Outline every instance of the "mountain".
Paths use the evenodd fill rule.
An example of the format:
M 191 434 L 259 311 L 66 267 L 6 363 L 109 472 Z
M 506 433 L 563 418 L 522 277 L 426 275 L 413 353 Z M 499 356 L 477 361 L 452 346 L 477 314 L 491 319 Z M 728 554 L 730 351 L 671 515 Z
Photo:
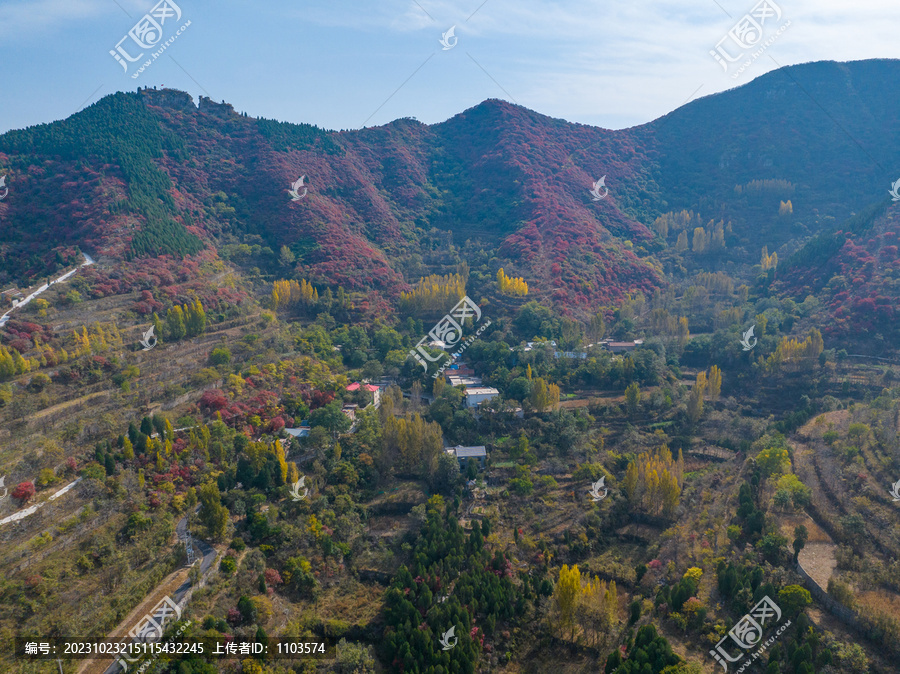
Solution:
M 181 256 L 220 254 L 233 259 L 255 243 L 256 265 L 273 272 L 282 245 L 294 253 L 296 269 L 284 268 L 317 284 L 368 290 L 389 300 L 428 272 L 454 268 L 455 260 L 431 254 L 425 241 L 451 233 L 454 245 L 489 258 L 529 282 L 532 296 L 580 313 L 635 292 L 649 293 L 666 283 L 662 265 L 651 256 L 666 245 L 650 226 L 661 213 L 692 210 L 701 226 L 709 219 L 728 223 L 720 265 L 755 264 L 762 246 L 793 253 L 810 237 L 883 197 L 899 164 L 898 92 L 883 85 L 900 75 L 900 60 L 874 60 L 849 63 L 822 62 L 778 69 L 734 90 L 696 100 L 647 125 L 616 131 L 557 120 L 502 101 L 490 100 L 431 127 L 410 119 L 356 131 L 328 132 L 313 126 L 251 118 L 201 96 L 197 106 L 185 92 L 149 89 L 111 95 L 65 120 L 0 135 L 0 168 L 8 177 L 9 196 L 0 205 L 0 284 L 46 275 L 75 258 L 76 247 L 122 263 L 119 270 L 140 269 L 144 258 L 163 255 L 162 264 L 174 271 Z M 303 175 L 308 195 L 292 202 L 286 190 Z M 608 197 L 594 201 L 589 190 L 604 176 Z M 779 214 L 780 203 L 790 200 L 793 215 Z

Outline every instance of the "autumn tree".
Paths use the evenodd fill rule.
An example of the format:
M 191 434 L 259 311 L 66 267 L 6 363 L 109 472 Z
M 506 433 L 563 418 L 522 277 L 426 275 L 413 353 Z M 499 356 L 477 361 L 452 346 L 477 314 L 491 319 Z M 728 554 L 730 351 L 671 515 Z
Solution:
M 407 418 L 388 416 L 384 422 L 382 436 L 382 449 L 386 464 L 396 465 L 400 471 L 416 473 L 424 477 L 432 477 L 437 469 L 439 456 L 443 450 L 443 443 L 441 427 L 437 422 L 427 422 L 420 414 L 416 413 Z
M 290 280 L 279 280 L 274 282 L 271 297 L 273 309 L 279 310 L 300 307 L 307 308 L 319 305 L 319 293 L 306 279 L 301 279 L 299 283 L 295 280 Z
M 533 379 L 531 393 L 529 401 L 532 408 L 540 414 L 548 409 L 553 409 L 559 404 L 560 398 L 560 390 L 558 386 L 554 384 L 548 384 L 543 378 Z
M 448 310 L 461 299 L 465 296 L 465 278 L 461 272 L 444 276 L 436 275 L 421 278 L 417 285 L 409 292 L 401 292 L 400 303 L 400 308 L 402 312 L 409 314 L 425 312 L 439 312 Z
M 186 336 L 190 337 L 199 336 L 205 332 L 207 320 L 204 308 L 200 299 L 196 298 L 193 302 L 186 304 L 183 308 L 185 316 L 185 328 Z
M 693 232 L 692 245 L 692 251 L 695 253 L 701 253 L 705 251 L 707 247 L 707 235 L 705 230 L 701 227 L 696 227 Z
M 608 584 L 600 579 L 581 573 L 576 564 L 569 569 L 565 564 L 561 569 L 551 600 L 551 613 L 550 618 L 552 626 L 561 636 L 574 640 L 579 630 L 589 638 L 591 644 L 595 646 L 605 641 L 618 621 L 618 591 L 614 581 Z
M 589 324 L 587 333 L 589 338 L 595 342 L 600 340 L 605 336 L 606 330 L 606 325 L 603 312 L 599 310 L 591 319 Z
M 765 363 L 767 372 L 774 372 L 782 369 L 787 371 L 810 370 L 814 368 L 818 361 L 818 357 L 824 351 L 824 342 L 819 329 L 813 328 L 807 338 L 802 342 L 795 338 L 784 337 L 779 344 L 774 353 L 769 356 Z
M 722 380 L 722 374 L 720 369 L 717 365 L 713 365 L 710 370 L 707 380 L 708 386 L 707 394 L 709 395 L 710 399 L 714 401 L 717 400 L 721 392 Z
M 170 308 L 167 313 L 166 322 L 166 337 L 171 340 L 174 341 L 184 338 L 186 334 L 186 329 L 184 317 L 184 312 L 180 306 L 177 305 Z
M 222 540 L 226 535 L 229 522 L 229 511 L 221 502 L 221 495 L 216 482 L 211 481 L 201 486 L 198 496 L 201 504 L 199 519 L 205 526 L 210 537 L 216 540 Z
M 30 481 L 26 481 L 18 484 L 11 493 L 12 497 L 21 501 L 23 505 L 33 498 L 36 492 L 34 483 Z
M 636 416 L 641 398 L 640 390 L 637 382 L 633 382 L 626 388 L 625 395 L 625 402 L 627 411 L 630 417 Z
M 577 619 L 585 634 L 589 636 L 589 642 L 595 648 L 607 642 L 618 620 L 618 593 L 615 581 L 606 582 L 599 580 L 596 576 L 592 579 L 586 577 L 582 585 L 582 591 L 576 611 Z
M 683 347 L 686 343 L 689 336 L 689 326 L 687 317 L 681 316 L 679 320 L 677 331 L 677 339 L 679 346 Z
M 761 253 L 761 259 L 760 264 L 763 271 L 776 268 L 778 263 L 778 258 L 777 253 L 768 254 L 768 250 L 767 246 L 764 246 Z
M 628 465 L 623 485 L 628 499 L 633 508 L 641 509 L 653 515 L 663 514 L 666 518 L 673 514 L 679 502 L 683 484 L 684 462 L 680 449 L 677 461 L 673 460 L 671 452 L 664 444 L 661 448 L 642 453 Z
M 570 634 L 570 639 L 574 640 L 576 625 L 575 619 L 581 587 L 581 574 L 576 564 L 571 569 L 565 564 L 560 570 L 558 579 L 552 597 L 552 603 L 555 615 L 556 628 L 563 634 L 568 630 Z
M 696 381 L 691 391 L 687 409 L 689 418 L 693 424 L 698 422 L 703 412 L 703 398 L 705 394 L 707 386 L 707 378 L 705 372 L 700 372 L 697 376 Z
M 514 296 L 527 296 L 528 292 L 528 286 L 524 279 L 520 277 L 510 277 L 506 275 L 503 268 L 500 268 L 497 273 L 497 281 L 499 290 L 502 294 Z

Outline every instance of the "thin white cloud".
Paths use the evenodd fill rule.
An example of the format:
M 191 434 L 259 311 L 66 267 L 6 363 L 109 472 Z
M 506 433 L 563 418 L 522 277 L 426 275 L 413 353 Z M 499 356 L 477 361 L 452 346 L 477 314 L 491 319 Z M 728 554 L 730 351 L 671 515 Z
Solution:
M 114 11 L 127 18 L 121 9 L 117 8 L 112 0 L 18 0 L 0 3 L 0 37 L 8 39 L 28 39 L 49 33 L 55 30 L 70 29 L 79 22 L 110 14 Z M 128 10 L 129 0 L 119 0 L 120 4 Z

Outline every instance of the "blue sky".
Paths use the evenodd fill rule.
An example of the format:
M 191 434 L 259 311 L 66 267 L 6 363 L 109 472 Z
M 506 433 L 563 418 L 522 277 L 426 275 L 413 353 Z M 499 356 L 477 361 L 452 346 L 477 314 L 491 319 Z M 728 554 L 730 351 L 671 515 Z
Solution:
M 411 115 L 426 123 L 439 122 L 488 98 L 503 98 L 551 116 L 609 128 L 621 128 L 649 122 L 692 99 L 741 85 L 776 67 L 810 61 L 900 57 L 895 31 L 900 19 L 900 4 L 883 0 L 851 3 L 828 0 L 775 1 L 777 10 L 763 6 L 762 42 L 739 30 L 737 34 L 752 46 L 745 58 L 780 30 L 763 54 L 739 75 L 734 64 L 725 72 L 710 53 L 725 38 L 722 50 L 735 58 L 742 50 L 727 35 L 757 4 L 752 0 L 704 0 L 612 3 L 582 0 L 290 0 L 174 0 L 183 14 L 162 24 L 163 42 L 189 20 L 191 25 L 136 79 L 125 73 L 109 52 L 156 5 L 156 0 L 0 0 L 0 132 L 64 118 L 110 92 L 163 85 L 230 102 L 242 113 L 288 121 L 313 123 L 331 129 L 368 127 Z M 455 25 L 452 49 L 442 49 L 441 36 Z M 135 57 L 140 51 L 128 37 L 122 47 Z

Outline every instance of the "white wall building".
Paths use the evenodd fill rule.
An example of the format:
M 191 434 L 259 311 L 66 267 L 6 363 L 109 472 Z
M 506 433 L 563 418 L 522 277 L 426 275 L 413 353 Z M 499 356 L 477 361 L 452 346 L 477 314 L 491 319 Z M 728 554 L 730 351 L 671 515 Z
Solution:
M 466 406 L 469 408 L 474 408 L 483 402 L 491 400 L 499 395 L 499 391 L 495 388 L 491 387 L 472 387 L 465 390 L 466 400 Z

